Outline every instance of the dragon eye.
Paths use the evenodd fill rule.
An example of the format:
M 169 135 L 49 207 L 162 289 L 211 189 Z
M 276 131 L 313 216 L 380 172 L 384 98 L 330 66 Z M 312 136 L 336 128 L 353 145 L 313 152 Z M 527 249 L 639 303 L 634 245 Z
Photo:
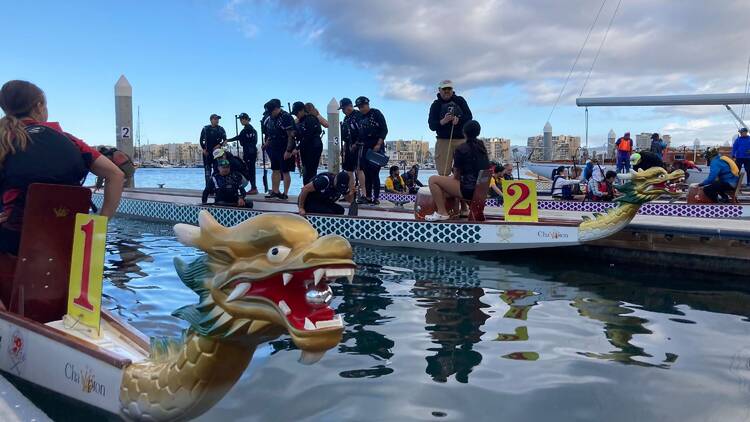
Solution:
M 283 261 L 287 257 L 290 252 L 290 248 L 283 246 L 276 246 L 270 248 L 267 253 L 267 258 L 270 262 L 274 263 L 278 263 Z

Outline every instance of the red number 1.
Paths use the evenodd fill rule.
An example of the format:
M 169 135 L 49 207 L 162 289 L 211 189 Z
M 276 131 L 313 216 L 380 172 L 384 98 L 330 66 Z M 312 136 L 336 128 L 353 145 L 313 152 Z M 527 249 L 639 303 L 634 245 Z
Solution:
M 520 193 L 519 197 L 511 206 L 509 210 L 509 215 L 527 216 L 531 216 L 532 213 L 531 204 L 524 208 L 515 208 L 530 196 L 530 191 L 527 185 L 519 183 L 517 184 L 511 184 L 508 188 L 508 193 L 513 196 L 516 192 L 516 188 L 520 188 Z
M 94 225 L 94 221 L 92 220 L 79 228 L 84 232 L 85 241 L 84 239 L 84 247 L 82 269 L 82 273 L 81 290 L 79 296 L 72 302 L 92 312 L 94 308 L 88 299 L 89 280 L 90 272 L 90 264 L 92 249 L 92 241 Z

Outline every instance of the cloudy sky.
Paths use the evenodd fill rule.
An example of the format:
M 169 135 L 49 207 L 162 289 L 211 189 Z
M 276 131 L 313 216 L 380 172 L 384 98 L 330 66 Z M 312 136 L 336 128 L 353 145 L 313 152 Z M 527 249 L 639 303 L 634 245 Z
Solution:
M 576 96 L 605 96 L 727 92 L 744 92 L 750 50 L 749 1 L 582 0 L 578 1 L 428 0 L 363 2 L 280 0 L 84 2 L 38 2 L 21 4 L 3 0 L 3 9 L 32 18 L 6 20 L 0 31 L 4 40 L 18 40 L 4 45 L 0 81 L 19 78 L 35 81 L 48 93 L 51 117 L 93 144 L 115 142 L 113 84 L 124 73 L 134 86 L 134 104 L 141 106 L 143 142 L 194 141 L 210 113 L 224 114 L 223 125 L 233 134 L 232 115 L 246 111 L 257 121 L 265 101 L 276 96 L 284 102 L 313 101 L 321 111 L 332 97 L 367 95 L 384 113 L 391 128 L 389 137 L 432 140 L 433 135 L 426 126 L 426 115 L 438 81 L 453 78 L 459 93 L 467 98 L 486 135 L 507 137 L 517 144 L 540 132 L 559 95 L 560 101 L 550 119 L 555 132 L 584 136 L 584 111 L 574 106 Z M 590 109 L 590 145 L 602 145 L 607 132 L 668 132 L 677 143 L 726 142 L 736 129 L 733 118 L 719 107 Z M 580 51 L 580 57 L 562 95 L 561 90 Z M 584 45 L 591 24 L 594 29 Z

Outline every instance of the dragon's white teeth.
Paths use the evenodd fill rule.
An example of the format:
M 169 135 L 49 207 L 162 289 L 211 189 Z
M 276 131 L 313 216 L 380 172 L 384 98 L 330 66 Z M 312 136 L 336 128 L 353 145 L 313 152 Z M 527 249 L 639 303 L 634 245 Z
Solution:
M 321 280 L 326 273 L 326 270 L 322 268 L 321 268 L 314 270 L 314 282 L 316 286 Z
M 285 315 L 287 315 L 291 314 L 291 309 L 288 305 L 284 300 L 282 300 L 278 302 L 278 305 L 279 307 Z
M 283 273 L 282 277 L 284 286 L 285 286 L 292 280 L 293 276 L 293 274 L 289 273 Z
M 239 283 L 234 289 L 227 298 L 227 302 L 230 302 L 244 296 L 251 287 L 251 283 Z
M 334 327 L 343 327 L 343 321 L 341 317 L 341 315 L 336 315 L 332 320 L 326 321 L 319 321 L 315 324 L 317 329 L 320 329 Z
M 305 321 L 304 326 L 305 330 L 315 330 L 316 328 L 315 326 L 309 318 L 305 318 Z
M 354 275 L 354 269 L 350 268 L 331 268 L 325 270 L 325 275 L 327 279 L 335 279 L 345 277 L 350 283 L 353 279 Z

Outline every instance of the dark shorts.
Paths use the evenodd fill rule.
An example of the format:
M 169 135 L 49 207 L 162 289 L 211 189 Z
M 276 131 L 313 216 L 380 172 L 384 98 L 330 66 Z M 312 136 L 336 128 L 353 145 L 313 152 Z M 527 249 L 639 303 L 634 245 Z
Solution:
M 344 159 L 342 166 L 343 170 L 350 172 L 356 171 L 358 154 L 358 151 L 355 147 L 355 151 L 351 151 L 348 146 L 345 146 Z
M 470 189 L 466 188 L 461 188 L 461 192 L 463 199 L 468 200 L 472 200 L 473 198 L 475 189 L 474 188 Z
M 293 157 L 285 161 L 283 157 L 286 150 L 272 150 L 268 149 L 268 154 L 271 164 L 271 170 L 285 172 L 290 172 L 294 170 L 295 166 L 294 159 Z

